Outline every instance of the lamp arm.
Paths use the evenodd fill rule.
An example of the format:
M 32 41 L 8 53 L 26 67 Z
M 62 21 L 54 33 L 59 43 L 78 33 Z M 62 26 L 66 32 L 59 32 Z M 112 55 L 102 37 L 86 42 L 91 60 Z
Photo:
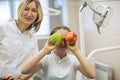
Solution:
M 94 7 L 93 2 L 90 0 L 85 0 L 88 6 L 92 11 L 101 16 L 101 13 L 97 11 Z

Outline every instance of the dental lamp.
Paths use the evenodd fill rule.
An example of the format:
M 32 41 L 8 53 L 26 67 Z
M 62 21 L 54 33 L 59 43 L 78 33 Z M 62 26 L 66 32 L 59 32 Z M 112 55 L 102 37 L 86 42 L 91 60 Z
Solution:
M 87 6 L 94 12 L 93 19 L 94 23 L 96 24 L 98 33 L 101 34 L 100 31 L 100 27 L 106 24 L 105 21 L 106 23 L 106 20 L 105 20 L 107 17 L 108 13 L 110 9 L 110 7 L 106 5 L 100 5 L 96 10 L 95 8 L 92 1 L 90 0 L 85 0 L 85 1 L 81 7 L 80 8 L 80 12 Z M 109 15 L 109 17 L 110 17 L 110 16 Z M 107 22 L 108 22 L 109 21 L 107 21 Z
M 44 7 L 44 9 L 46 9 L 48 11 L 43 14 L 45 15 L 54 16 L 62 14 L 61 13 L 61 11 L 54 8 L 48 8 Z

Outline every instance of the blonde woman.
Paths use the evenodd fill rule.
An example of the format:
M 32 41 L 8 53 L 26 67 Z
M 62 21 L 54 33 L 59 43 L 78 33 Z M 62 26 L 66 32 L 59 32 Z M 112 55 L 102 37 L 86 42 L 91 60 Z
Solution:
M 0 78 L 4 80 L 17 80 L 18 78 L 24 80 L 28 79 L 32 74 L 28 74 L 24 75 L 21 74 L 20 69 L 21 65 L 29 58 L 31 57 L 38 52 L 37 45 L 37 41 L 34 35 L 34 33 L 38 31 L 40 27 L 43 17 L 43 12 L 39 0 L 22 0 L 18 8 L 18 18 L 15 20 L 11 20 L 5 23 L 0 25 Z

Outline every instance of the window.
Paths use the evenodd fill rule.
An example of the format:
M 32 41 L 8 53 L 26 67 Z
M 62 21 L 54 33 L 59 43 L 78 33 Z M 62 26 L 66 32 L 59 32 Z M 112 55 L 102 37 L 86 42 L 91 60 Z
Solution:
M 40 0 L 41 5 L 43 9 L 42 8 L 43 12 L 44 16 L 43 15 L 43 20 L 41 24 L 40 28 L 37 34 L 35 34 L 39 37 L 48 36 L 50 32 L 50 26 L 49 19 L 49 15 L 45 15 L 48 11 L 48 10 L 44 8 L 48 8 L 48 1 L 50 0 Z
M 0 1 L 0 23 L 2 23 L 9 19 L 10 19 L 11 15 L 10 14 L 10 6 L 9 8 L 10 4 L 9 6 L 9 1 Z

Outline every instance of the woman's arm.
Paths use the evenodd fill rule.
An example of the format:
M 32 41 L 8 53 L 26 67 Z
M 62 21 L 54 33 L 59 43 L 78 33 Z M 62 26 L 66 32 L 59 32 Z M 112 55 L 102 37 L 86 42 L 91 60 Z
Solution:
M 69 48 L 77 58 L 80 63 L 79 67 L 78 65 L 78 70 L 83 73 L 86 77 L 91 78 L 95 78 L 96 76 L 96 71 L 94 67 L 90 62 L 91 61 L 87 60 L 87 58 L 83 55 L 82 54 L 80 51 L 79 47 L 77 46 L 79 45 L 74 44 L 76 45 L 68 45 Z
M 21 68 L 21 72 L 24 74 L 27 74 L 31 72 L 31 70 L 36 69 L 38 67 L 43 68 L 42 67 L 42 65 L 40 61 L 43 57 L 53 49 L 56 48 L 54 47 L 56 46 L 51 44 L 49 39 L 48 39 L 45 45 L 39 52 L 39 53 L 34 56 L 26 61 Z M 38 65 L 39 65 L 40 66 L 38 66 Z
M 29 74 L 25 74 L 20 76 L 17 80 L 27 80 L 31 77 L 33 77 L 31 76 L 35 73 L 31 73 Z

